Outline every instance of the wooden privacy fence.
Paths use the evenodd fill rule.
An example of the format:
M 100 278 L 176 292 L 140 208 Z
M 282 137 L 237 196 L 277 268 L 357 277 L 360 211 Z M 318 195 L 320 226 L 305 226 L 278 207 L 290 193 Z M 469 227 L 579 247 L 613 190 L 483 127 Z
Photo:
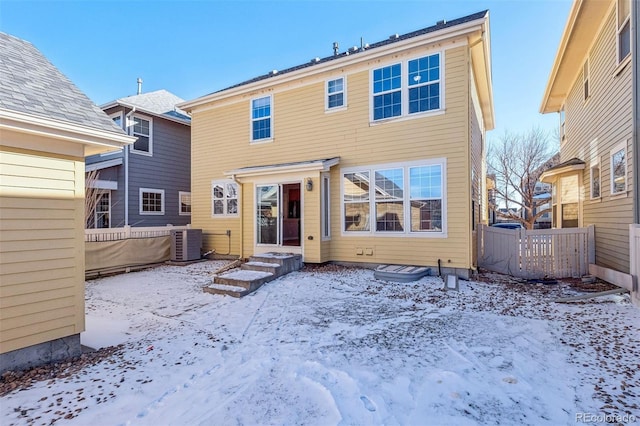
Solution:
M 557 278 L 578 277 L 588 274 L 589 263 L 595 263 L 594 227 L 561 229 L 527 230 L 523 229 L 519 230 L 505 229 L 481 225 L 478 229 L 477 248 L 478 266 L 492 271 L 511 275 L 522 278 L 533 279 L 547 277 Z

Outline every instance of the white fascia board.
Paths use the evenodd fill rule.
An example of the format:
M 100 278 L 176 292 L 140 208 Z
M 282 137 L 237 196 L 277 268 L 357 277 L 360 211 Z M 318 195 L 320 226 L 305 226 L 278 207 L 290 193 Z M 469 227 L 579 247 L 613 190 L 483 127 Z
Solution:
M 119 101 L 115 101 L 101 106 L 99 107 L 104 110 L 117 106 L 120 106 L 134 110 L 135 110 L 134 114 L 137 113 L 145 114 L 181 124 L 191 126 L 191 120 L 184 120 L 179 118 L 153 112 L 133 104 L 129 104 L 124 102 Z
M 313 75 L 348 66 L 357 63 L 375 59 L 387 55 L 396 51 L 405 50 L 427 44 L 440 42 L 446 39 L 462 36 L 482 29 L 487 17 L 479 19 L 447 28 L 386 45 L 352 55 L 341 54 L 341 58 L 298 70 L 285 73 L 281 76 L 276 76 L 258 81 L 254 83 L 245 84 L 238 87 L 209 94 L 191 101 L 184 102 L 176 105 L 180 109 L 191 112 L 199 106 L 215 101 L 242 94 L 266 87 L 284 83 L 297 79 L 302 75 Z
M 229 176 L 235 178 L 242 178 L 256 176 L 262 176 L 286 173 L 307 172 L 311 171 L 324 172 L 328 171 L 333 166 L 339 164 L 339 157 L 326 160 L 311 161 L 303 163 L 284 165 L 262 166 L 241 168 L 224 172 L 224 176 Z
M 13 131 L 58 139 L 80 144 L 106 148 L 105 152 L 114 148 L 121 148 L 135 142 L 136 138 L 127 135 L 123 133 L 111 132 L 68 122 L 47 118 L 35 116 L 5 109 L 0 109 L 0 129 L 5 129 Z
M 89 187 L 91 188 L 109 190 L 116 190 L 118 189 L 118 185 L 117 181 L 100 180 L 96 180 L 92 182 L 89 182 Z

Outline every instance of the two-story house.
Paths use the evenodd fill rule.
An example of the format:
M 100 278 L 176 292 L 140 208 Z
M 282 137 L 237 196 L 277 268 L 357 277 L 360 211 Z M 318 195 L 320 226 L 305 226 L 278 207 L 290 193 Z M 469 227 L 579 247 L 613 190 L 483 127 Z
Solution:
M 489 13 L 485 11 L 402 35 L 394 35 L 380 42 L 357 46 L 341 52 L 334 43 L 334 54 L 279 71 L 275 70 L 255 78 L 179 105 L 192 116 L 192 226 L 203 229 L 204 249 L 245 257 L 264 252 L 301 253 L 305 262 L 358 262 L 376 264 L 438 265 L 466 276 L 474 266 L 475 225 L 486 218 L 486 202 L 484 154 L 485 132 L 494 127 L 490 53 Z
M 632 51 L 638 40 L 636 20 L 638 3 L 630 0 L 574 0 L 541 104 L 541 113 L 559 113 L 561 138 L 560 163 L 542 174 L 543 181 L 553 184 L 552 195 L 553 226 L 559 228 L 595 225 L 596 270 L 616 281 L 614 270 L 628 275 L 630 269 L 629 224 L 638 223 L 640 210 L 638 185 L 640 157 L 637 132 L 638 88 L 638 57 Z
M 148 93 L 141 93 L 141 80 L 138 80 L 138 95 L 121 98 L 100 106 L 117 125 L 137 139 L 134 144 L 118 151 L 86 158 L 86 172 L 91 174 L 87 184 L 94 189 L 89 192 L 97 199 L 90 205 L 95 206 L 87 219 L 87 228 L 103 228 L 129 226 L 140 226 L 188 225 L 191 220 L 191 183 L 190 166 L 191 158 L 190 117 L 175 106 L 184 100 L 164 89 Z

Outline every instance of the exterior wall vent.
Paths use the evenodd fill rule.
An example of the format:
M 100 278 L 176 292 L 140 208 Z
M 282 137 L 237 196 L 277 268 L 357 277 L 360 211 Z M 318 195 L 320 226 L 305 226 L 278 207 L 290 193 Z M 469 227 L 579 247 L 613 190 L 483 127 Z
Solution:
M 202 229 L 187 229 L 185 230 L 171 230 L 171 251 L 170 255 L 172 261 L 189 261 L 201 259 L 202 233 Z

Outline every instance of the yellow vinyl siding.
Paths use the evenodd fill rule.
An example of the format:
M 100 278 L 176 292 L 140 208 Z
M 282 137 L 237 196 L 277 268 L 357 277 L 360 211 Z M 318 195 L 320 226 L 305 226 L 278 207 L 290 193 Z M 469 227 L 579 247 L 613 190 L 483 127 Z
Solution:
M 387 262 L 434 265 L 438 258 L 444 257 L 445 267 L 471 268 L 469 200 L 469 58 L 467 45 L 443 50 L 444 102 L 446 112 L 383 122 L 370 123 L 370 70 L 380 65 L 372 64 L 364 71 L 362 66 L 340 70 L 346 79 L 348 92 L 346 109 L 329 113 L 324 110 L 324 80 L 257 91 L 249 96 L 239 96 L 222 106 L 215 105 L 192 112 L 192 193 L 193 201 L 192 224 L 206 232 L 224 232 L 223 226 L 240 231 L 240 219 L 211 219 L 210 180 L 225 178 L 224 172 L 238 168 L 340 157 L 340 163 L 331 169 L 331 241 L 322 242 L 320 225 L 320 173 L 307 174 L 315 180 L 313 192 L 304 191 L 303 234 L 304 259 L 308 262 L 336 261 Z M 446 208 L 448 232 L 447 238 L 370 236 L 360 237 L 341 235 L 341 169 L 347 167 L 400 163 L 413 160 L 446 158 Z M 272 94 L 273 142 L 250 144 L 250 98 Z M 244 178 L 242 187 L 243 257 L 252 254 L 254 245 L 254 185 L 252 180 Z M 240 236 L 232 231 L 234 254 L 239 254 Z M 372 256 L 355 254 L 358 247 L 372 248 Z M 402 58 L 424 55 L 424 48 Z M 275 175 L 272 182 L 286 181 L 286 176 Z M 216 242 L 215 251 L 227 250 Z M 386 58 L 379 63 L 391 63 Z
M 590 71 L 590 97 L 585 103 L 583 93 L 583 77 L 581 71 L 568 95 L 566 102 L 566 141 L 561 148 L 561 162 L 576 157 L 585 161 L 586 165 L 583 174 L 583 226 L 595 224 L 596 244 L 596 264 L 629 273 L 629 239 L 628 224 L 633 222 L 633 159 L 630 140 L 632 136 L 632 72 L 630 63 L 617 74 L 615 12 L 615 6 L 607 16 L 602 30 L 598 35 L 589 53 Z M 627 194 L 611 196 L 610 181 L 610 151 L 619 144 L 627 141 Z M 592 158 L 600 161 L 601 197 L 596 200 L 590 200 Z
M 84 204 L 84 162 L 76 158 L 59 156 L 49 157 L 44 153 L 4 148 L 0 152 L 0 218 L 2 225 L 0 231 L 0 324 L 0 344 L 2 353 L 79 333 L 84 330 L 84 258 L 83 254 Z

